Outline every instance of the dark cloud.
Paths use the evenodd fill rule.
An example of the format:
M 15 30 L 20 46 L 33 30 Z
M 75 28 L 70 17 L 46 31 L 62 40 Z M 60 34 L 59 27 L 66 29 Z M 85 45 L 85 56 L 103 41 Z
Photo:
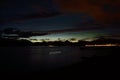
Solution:
M 59 7 L 61 11 L 61 12 L 65 13 L 68 12 L 77 13 L 75 12 L 79 13 L 78 12 L 87 14 L 94 17 L 95 18 L 97 22 L 104 24 L 117 24 L 115 23 L 119 24 L 118 20 L 119 21 L 120 21 L 120 17 L 119 13 L 120 15 L 120 11 L 119 9 L 120 5 L 118 4 L 120 4 L 120 0 L 54 0 Z
M 40 18 L 53 16 L 59 14 L 59 13 L 55 7 L 52 2 L 52 0 L 38 0 L 40 1 L 36 0 L 16 0 L 18 1 L 14 0 L 1 0 L 0 3 L 0 13 L 1 11 L 0 16 L 0 24 L 2 24 L 10 22 L 19 22 L 23 20 L 36 18 Z

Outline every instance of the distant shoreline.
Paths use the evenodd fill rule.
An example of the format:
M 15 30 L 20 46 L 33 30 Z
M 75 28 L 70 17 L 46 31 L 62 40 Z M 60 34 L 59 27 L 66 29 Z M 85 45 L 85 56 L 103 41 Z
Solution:
M 112 39 L 99 39 L 92 41 L 79 41 L 75 43 L 74 43 L 67 41 L 63 42 L 61 41 L 47 42 L 37 42 L 33 43 L 27 40 L 22 40 L 8 39 L 0 39 L 0 46 L 46 46 L 50 47 L 59 46 L 72 46 L 87 47 L 111 47 L 109 46 L 113 47 L 120 46 L 120 40 Z

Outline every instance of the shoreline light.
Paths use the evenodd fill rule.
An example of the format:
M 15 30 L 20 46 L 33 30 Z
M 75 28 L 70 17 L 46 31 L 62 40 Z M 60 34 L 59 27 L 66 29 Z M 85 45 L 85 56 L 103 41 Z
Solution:
M 94 44 L 92 45 L 85 45 L 85 47 L 102 47 L 107 46 L 105 47 L 116 46 L 120 46 L 120 44 Z

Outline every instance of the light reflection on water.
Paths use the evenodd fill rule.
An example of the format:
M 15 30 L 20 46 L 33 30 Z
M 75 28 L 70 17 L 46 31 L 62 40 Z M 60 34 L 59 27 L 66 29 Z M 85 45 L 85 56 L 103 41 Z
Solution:
M 64 47 L 66 46 L 60 47 L 43 47 L 33 46 L 35 47 L 31 47 L 30 52 L 32 53 L 30 57 L 31 63 L 31 64 L 35 66 L 36 65 L 40 65 L 48 67 L 58 67 L 72 64 L 78 62 L 80 59 L 81 54 L 79 53 L 81 52 L 79 47 L 68 47 L 70 46 Z
M 83 57 L 90 57 L 94 55 L 103 55 L 108 53 L 111 52 L 107 50 L 91 49 L 81 49 L 80 47 L 76 46 L 61 46 L 57 47 L 59 46 L 54 47 L 40 46 L 30 46 L 26 47 L 0 47 L 0 62 L 1 64 L 5 64 L 9 66 L 11 66 L 11 64 L 14 64 L 15 66 L 22 67 L 31 67 L 36 68 L 43 67 L 52 68 L 57 67 L 68 66 L 74 64 L 83 60 L 82 56 Z

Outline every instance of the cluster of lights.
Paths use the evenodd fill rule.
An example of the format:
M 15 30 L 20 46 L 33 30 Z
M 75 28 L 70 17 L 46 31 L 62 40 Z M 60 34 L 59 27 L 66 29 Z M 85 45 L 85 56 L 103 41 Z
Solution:
M 107 47 L 112 46 L 120 46 L 120 44 L 95 44 L 93 45 L 85 45 L 85 47 L 100 47 L 109 46 Z

